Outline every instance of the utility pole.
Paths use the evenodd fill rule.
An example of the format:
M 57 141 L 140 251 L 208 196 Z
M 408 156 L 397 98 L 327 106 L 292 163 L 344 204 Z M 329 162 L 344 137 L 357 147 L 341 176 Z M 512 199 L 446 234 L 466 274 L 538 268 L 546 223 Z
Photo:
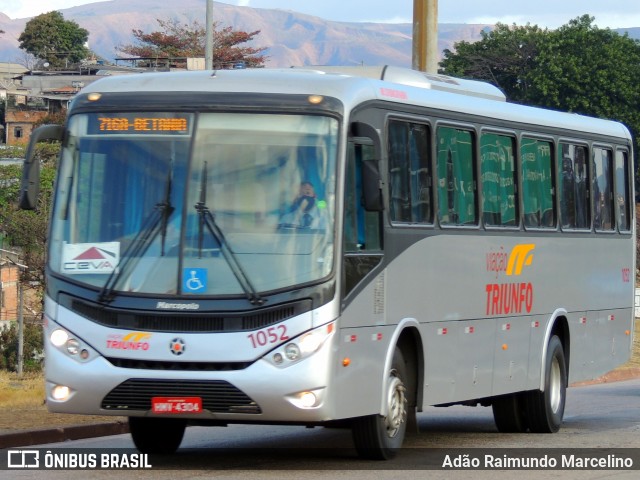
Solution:
M 438 5 L 438 0 L 414 0 L 413 13 L 413 34 L 412 65 L 412 69 L 434 74 L 437 73 L 438 57 L 438 49 L 437 45 L 438 37 L 437 11 Z
M 206 0 L 206 32 L 205 55 L 205 70 L 213 70 L 213 0 Z
M 23 373 L 24 359 L 24 322 L 23 311 L 24 307 L 23 296 L 23 287 L 21 282 L 22 276 L 22 269 L 20 266 L 20 274 L 18 278 L 18 292 L 19 296 L 18 315 L 18 348 L 17 369 L 17 373 L 18 377 L 21 377 Z

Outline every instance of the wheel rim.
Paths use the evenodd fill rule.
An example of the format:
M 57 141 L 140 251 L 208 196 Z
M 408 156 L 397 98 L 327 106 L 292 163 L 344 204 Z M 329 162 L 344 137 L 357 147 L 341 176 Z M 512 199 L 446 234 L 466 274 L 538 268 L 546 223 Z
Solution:
M 406 389 L 401 379 L 397 376 L 395 371 L 392 371 L 389 378 L 387 388 L 387 415 L 385 419 L 385 424 L 388 438 L 392 438 L 396 436 L 402 425 L 406 420 L 407 413 L 406 408 L 406 397 L 405 393 Z
M 551 365 L 549 383 L 549 399 L 551 410 L 555 413 L 557 413 L 560 407 L 562 399 L 562 380 L 560 364 L 557 358 L 554 357 Z

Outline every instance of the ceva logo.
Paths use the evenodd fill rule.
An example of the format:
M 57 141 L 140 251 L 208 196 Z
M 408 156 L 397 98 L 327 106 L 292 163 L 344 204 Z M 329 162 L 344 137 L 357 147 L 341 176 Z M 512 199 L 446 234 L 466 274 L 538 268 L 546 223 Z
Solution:
M 92 244 L 69 244 L 65 245 L 63 253 L 63 271 L 70 274 L 83 274 L 110 273 L 115 270 L 119 262 L 119 255 L 120 245 L 116 242 L 108 242 L 110 243 Z

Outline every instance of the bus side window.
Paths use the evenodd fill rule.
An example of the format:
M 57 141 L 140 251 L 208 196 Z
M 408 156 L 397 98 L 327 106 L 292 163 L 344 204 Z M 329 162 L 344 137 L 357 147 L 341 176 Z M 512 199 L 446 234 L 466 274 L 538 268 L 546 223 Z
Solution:
M 613 158 L 611 150 L 597 147 L 593 148 L 593 179 L 592 194 L 594 218 L 595 229 L 598 231 L 612 231 L 615 227 L 615 212 L 613 206 Z
M 587 157 L 587 148 L 583 146 L 561 143 L 558 152 L 558 172 L 559 180 L 558 185 L 562 228 L 567 229 L 590 229 L 590 221 L 589 191 Z
M 515 144 L 515 140 L 513 137 L 491 133 L 484 133 L 481 137 L 481 171 L 482 193 L 482 205 L 484 224 L 491 226 L 515 226 L 518 222 L 516 194 Z
M 618 213 L 618 220 L 619 230 L 623 232 L 628 232 L 631 228 L 631 214 L 630 210 L 631 202 L 630 196 L 629 167 L 628 152 L 624 151 L 616 151 L 615 166 L 615 200 L 614 204 Z
M 553 228 L 556 224 L 554 204 L 554 190 L 552 158 L 552 147 L 550 142 L 535 139 L 523 138 L 521 146 L 522 189 L 525 227 L 532 228 Z
M 350 142 L 348 146 L 348 154 L 345 185 L 344 240 L 344 267 L 345 276 L 344 281 L 345 295 L 353 289 L 380 261 L 382 257 L 381 213 L 368 211 L 364 209 L 362 186 L 362 161 L 373 158 L 375 148 L 371 145 Z
M 392 221 L 408 223 L 432 223 L 432 200 L 431 177 L 429 158 L 429 131 L 426 125 L 395 120 L 389 121 L 388 137 L 390 216 Z
M 477 225 L 476 188 L 473 148 L 473 134 L 469 131 L 448 127 L 439 127 L 437 131 L 437 183 L 438 205 L 438 217 L 441 225 Z

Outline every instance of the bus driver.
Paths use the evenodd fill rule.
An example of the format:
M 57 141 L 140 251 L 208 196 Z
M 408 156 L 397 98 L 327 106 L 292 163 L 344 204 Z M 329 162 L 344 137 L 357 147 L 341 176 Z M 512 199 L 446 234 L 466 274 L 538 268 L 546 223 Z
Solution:
M 289 208 L 281 218 L 279 228 L 308 229 L 314 229 L 323 228 L 322 216 L 319 206 L 322 202 L 318 200 L 313 185 L 307 181 L 300 183 L 299 192 Z

